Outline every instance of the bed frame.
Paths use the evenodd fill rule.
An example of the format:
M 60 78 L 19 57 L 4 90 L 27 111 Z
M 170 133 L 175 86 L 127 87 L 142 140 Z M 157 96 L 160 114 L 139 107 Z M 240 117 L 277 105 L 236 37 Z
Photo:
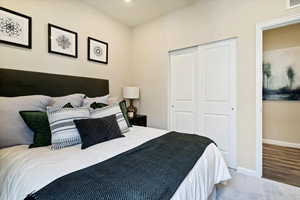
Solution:
M 71 76 L 52 74 L 35 72 L 5 69 L 0 68 L 0 96 L 10 97 L 32 95 L 46 95 L 55 97 L 58 96 L 63 96 L 76 93 L 82 93 L 90 97 L 103 96 L 109 94 L 109 80 Z

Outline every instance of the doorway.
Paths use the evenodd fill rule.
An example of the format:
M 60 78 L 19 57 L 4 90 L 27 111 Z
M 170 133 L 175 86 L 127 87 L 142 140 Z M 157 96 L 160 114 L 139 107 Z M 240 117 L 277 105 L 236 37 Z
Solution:
M 257 25 L 257 102 L 256 106 L 257 116 L 257 175 L 260 176 L 293 185 L 300 186 L 300 155 L 298 131 L 300 127 L 298 122 L 300 114 L 300 97 L 297 96 L 297 91 L 300 86 L 300 81 L 296 80 L 300 69 L 296 61 L 300 55 L 300 40 L 294 38 L 298 38 L 299 33 L 292 37 L 296 30 L 300 32 L 300 16 L 274 20 L 270 22 Z M 298 40 L 299 44 L 296 44 Z

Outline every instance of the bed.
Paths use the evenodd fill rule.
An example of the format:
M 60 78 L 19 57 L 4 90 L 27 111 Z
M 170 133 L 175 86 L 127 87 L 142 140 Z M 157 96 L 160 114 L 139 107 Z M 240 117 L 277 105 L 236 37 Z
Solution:
M 85 150 L 81 150 L 79 145 L 74 146 L 62 149 L 58 151 L 53 151 L 48 147 L 44 147 L 29 149 L 27 145 L 21 145 L 0 149 L 0 200 L 16 200 L 23 199 L 29 194 L 42 188 L 60 177 L 110 159 L 120 154 L 136 147 L 146 142 L 164 135 L 170 131 L 150 128 L 134 126 L 126 133 L 124 137 L 98 144 L 91 147 Z M 33 72 L 25 72 L 13 70 L 0 70 L 1 78 L 5 73 L 6 83 L 10 89 L 2 88 L 5 81 L 1 83 L 0 92 L 0 96 L 11 96 L 28 95 L 36 92 L 48 95 L 61 95 L 79 92 L 91 95 L 102 95 L 108 93 L 108 81 L 76 77 L 37 73 Z M 203 200 L 215 198 L 215 185 L 231 178 L 222 156 L 215 144 L 210 144 L 192 168 L 176 190 L 171 199 L 176 200 L 189 200 L 198 199 Z M 64 89 L 60 90 L 60 94 L 53 94 L 50 90 L 36 84 L 39 78 L 42 77 L 44 82 L 51 82 L 55 79 L 56 84 L 64 84 Z M 20 83 L 18 77 L 25 73 L 28 73 L 29 80 L 25 81 L 26 85 L 32 87 L 24 87 L 24 83 Z M 83 86 L 77 82 L 81 82 L 85 79 L 92 85 L 87 84 Z

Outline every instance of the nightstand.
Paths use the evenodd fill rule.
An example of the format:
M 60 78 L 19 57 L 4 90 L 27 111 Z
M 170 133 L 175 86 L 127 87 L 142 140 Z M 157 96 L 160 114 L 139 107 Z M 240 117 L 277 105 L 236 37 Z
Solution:
M 147 116 L 145 115 L 136 115 L 132 118 L 129 118 L 129 121 L 131 125 L 142 126 L 147 127 Z

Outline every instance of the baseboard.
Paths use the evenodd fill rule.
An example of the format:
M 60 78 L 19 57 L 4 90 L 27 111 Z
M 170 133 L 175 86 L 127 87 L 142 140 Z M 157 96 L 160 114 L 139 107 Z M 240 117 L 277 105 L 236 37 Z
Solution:
M 263 143 L 275 145 L 281 146 L 285 147 L 298 148 L 300 149 L 300 144 L 298 143 L 292 143 L 281 141 L 269 139 L 263 139 Z
M 237 173 L 243 174 L 248 176 L 259 177 L 256 171 L 254 170 L 249 169 L 241 167 L 238 167 L 237 169 Z

